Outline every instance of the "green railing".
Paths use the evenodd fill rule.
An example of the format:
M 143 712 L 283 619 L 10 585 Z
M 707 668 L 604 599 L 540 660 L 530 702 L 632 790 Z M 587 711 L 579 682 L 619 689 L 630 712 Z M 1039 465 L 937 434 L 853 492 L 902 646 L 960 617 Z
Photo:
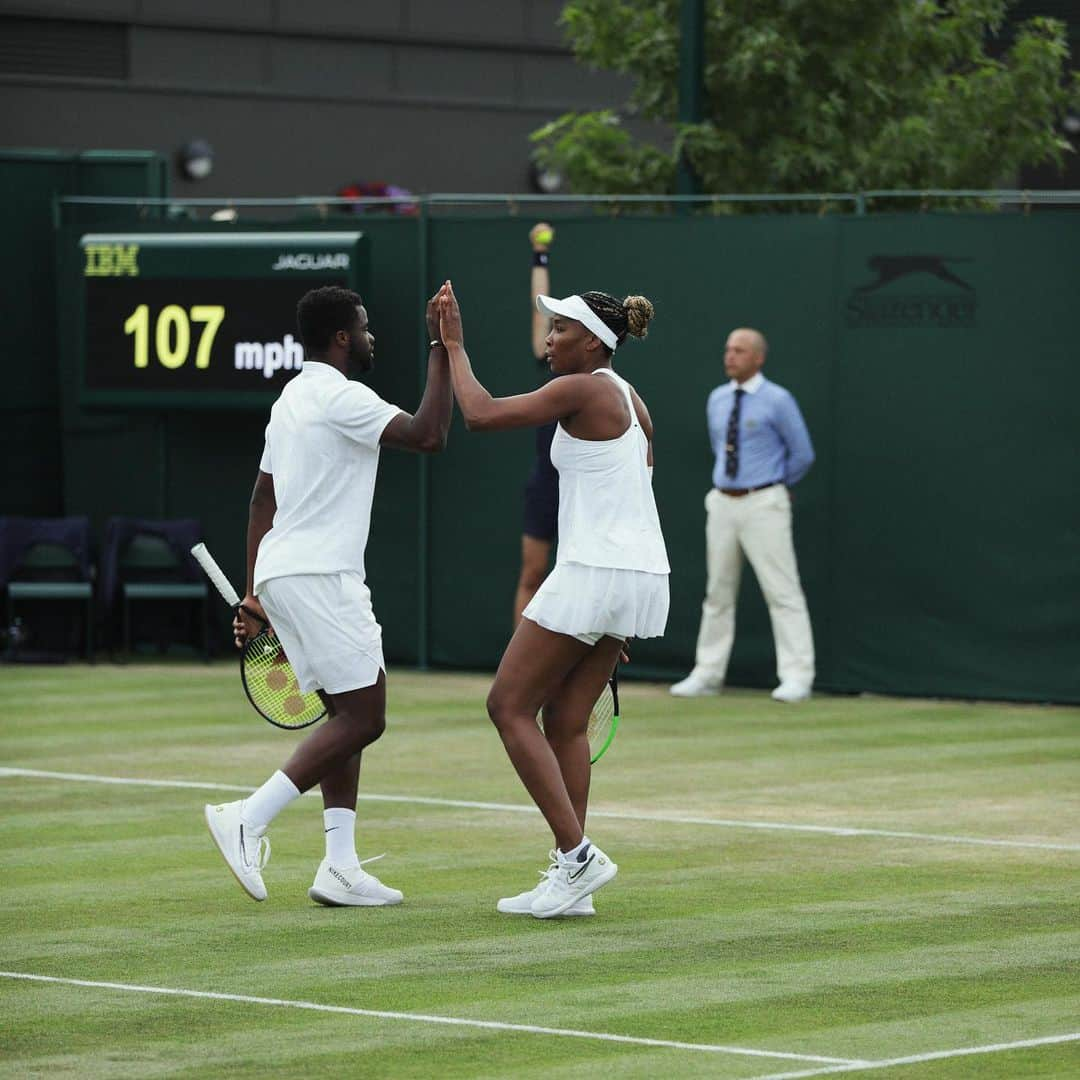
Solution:
M 1026 211 L 1039 207 L 1080 206 L 1080 190 L 971 189 L 914 189 L 849 192 L 752 194 L 729 193 L 708 195 L 624 194 L 573 195 L 438 193 L 419 195 L 362 198 L 330 196 L 306 196 L 271 198 L 226 197 L 160 198 L 101 196 L 67 196 L 54 199 L 54 220 L 57 225 L 79 222 L 79 210 L 131 210 L 137 220 L 217 220 L 227 224 L 242 217 L 317 220 L 322 217 L 352 212 L 438 215 L 450 211 L 514 213 L 527 207 L 532 214 L 540 207 L 559 213 L 571 213 L 585 209 L 616 214 L 663 216 L 690 212 L 728 214 L 740 208 L 803 207 L 812 212 L 865 214 L 893 209 L 956 209 Z

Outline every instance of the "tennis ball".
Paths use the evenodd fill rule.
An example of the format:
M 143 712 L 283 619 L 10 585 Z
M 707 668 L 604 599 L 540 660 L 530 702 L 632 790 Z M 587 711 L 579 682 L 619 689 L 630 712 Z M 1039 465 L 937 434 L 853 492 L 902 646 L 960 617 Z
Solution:
M 551 229 L 542 229 L 535 234 L 535 243 L 543 245 L 549 245 L 553 241 L 554 235 L 554 231 Z

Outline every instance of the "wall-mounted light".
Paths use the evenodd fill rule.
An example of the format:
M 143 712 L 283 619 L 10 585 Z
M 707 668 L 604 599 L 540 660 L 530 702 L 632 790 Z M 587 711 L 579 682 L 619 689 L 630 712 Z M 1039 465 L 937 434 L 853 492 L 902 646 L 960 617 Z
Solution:
M 214 152 L 212 147 L 205 139 L 195 138 L 186 143 L 178 152 L 177 159 L 179 169 L 184 178 L 193 181 L 200 181 L 208 178 L 213 169 Z
M 558 169 L 542 165 L 534 156 L 530 161 L 529 170 L 529 181 L 534 191 L 541 194 L 550 195 L 559 194 L 564 189 L 565 177 Z

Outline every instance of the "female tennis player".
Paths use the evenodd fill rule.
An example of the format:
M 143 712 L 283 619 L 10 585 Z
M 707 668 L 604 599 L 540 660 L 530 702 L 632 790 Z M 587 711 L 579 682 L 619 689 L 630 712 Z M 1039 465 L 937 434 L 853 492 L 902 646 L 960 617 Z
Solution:
M 454 393 L 469 430 L 506 430 L 558 421 L 550 456 L 559 474 L 558 548 L 555 567 L 527 606 L 503 656 L 486 704 L 514 768 L 553 832 L 556 849 L 538 887 L 498 901 L 498 911 L 544 917 L 593 914 L 591 894 L 614 877 L 618 867 L 584 833 L 590 777 L 590 756 L 586 732 L 589 713 L 611 674 L 627 639 L 662 636 L 667 619 L 669 566 L 651 484 L 653 425 L 642 399 L 611 367 L 613 352 L 630 336 L 645 337 L 654 306 L 642 296 L 617 299 L 595 291 L 560 299 L 540 295 L 535 303 L 553 321 L 546 342 L 548 364 L 559 377 L 532 393 L 495 400 L 475 377 L 464 348 L 460 308 L 449 280 L 438 293 L 441 339 L 448 352 Z M 543 733 L 535 721 L 543 710 Z

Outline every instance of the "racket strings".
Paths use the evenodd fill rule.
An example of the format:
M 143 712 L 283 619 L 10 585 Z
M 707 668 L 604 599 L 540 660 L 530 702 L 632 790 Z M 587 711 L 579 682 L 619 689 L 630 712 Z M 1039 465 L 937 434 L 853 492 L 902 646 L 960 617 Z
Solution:
M 617 691 L 617 680 L 613 677 L 605 686 L 589 715 L 586 730 L 591 763 L 595 764 L 604 753 L 612 741 L 619 723 L 619 705 Z M 537 720 L 540 731 L 544 730 L 543 717 L 538 715 Z
M 304 727 L 323 715 L 324 706 L 319 694 L 302 692 L 280 643 L 270 631 L 263 631 L 248 644 L 243 654 L 243 673 L 245 687 L 253 704 L 268 720 L 282 727 Z
M 587 731 L 589 743 L 594 752 L 604 745 L 615 713 L 614 700 L 610 685 L 606 685 L 590 714 Z

